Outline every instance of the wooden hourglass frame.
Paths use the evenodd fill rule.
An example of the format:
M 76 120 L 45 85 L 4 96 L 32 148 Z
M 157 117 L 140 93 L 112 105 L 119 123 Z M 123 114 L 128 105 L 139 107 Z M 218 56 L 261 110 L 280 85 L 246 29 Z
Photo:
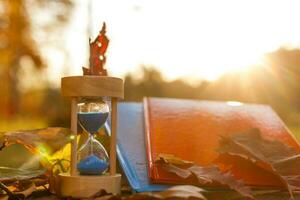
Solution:
M 89 197 L 102 189 L 115 194 L 120 193 L 121 175 L 116 173 L 116 149 L 117 141 L 116 143 L 117 133 L 117 105 L 118 99 L 124 99 L 124 87 L 123 80 L 119 78 L 106 76 L 101 76 L 85 75 L 83 76 L 77 76 L 63 77 L 61 81 L 61 87 L 62 95 L 71 99 L 71 130 L 73 135 L 71 145 L 71 155 L 70 174 L 60 174 L 60 191 L 62 196 L 70 196 L 80 198 L 84 198 Z M 76 164 L 77 166 L 77 104 L 79 99 L 86 97 L 111 97 L 111 133 L 110 140 L 109 173 L 108 175 L 92 176 L 83 176 L 78 174 Z

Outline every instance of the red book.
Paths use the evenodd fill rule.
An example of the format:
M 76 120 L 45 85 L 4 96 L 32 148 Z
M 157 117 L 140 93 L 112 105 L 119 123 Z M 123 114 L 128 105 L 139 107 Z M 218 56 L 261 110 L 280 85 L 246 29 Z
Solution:
M 202 166 L 212 165 L 218 156 L 216 149 L 218 148 L 219 136 L 226 136 L 247 131 L 252 128 L 258 128 L 261 132 L 263 137 L 267 139 L 278 140 L 297 149 L 300 153 L 300 147 L 296 140 L 276 113 L 268 105 L 250 104 L 241 104 L 226 102 L 189 100 L 177 99 L 155 98 L 144 98 L 144 106 L 146 145 L 148 160 L 148 167 L 150 180 L 154 183 L 179 183 L 183 181 L 174 175 L 163 170 L 155 162 L 159 154 L 171 154 L 185 160 L 192 161 L 196 164 Z M 243 179 L 247 185 L 258 186 L 278 186 L 282 185 L 274 176 L 259 168 L 254 166 L 250 166 L 247 162 L 243 163 L 237 163 L 240 165 L 232 171 L 235 177 Z

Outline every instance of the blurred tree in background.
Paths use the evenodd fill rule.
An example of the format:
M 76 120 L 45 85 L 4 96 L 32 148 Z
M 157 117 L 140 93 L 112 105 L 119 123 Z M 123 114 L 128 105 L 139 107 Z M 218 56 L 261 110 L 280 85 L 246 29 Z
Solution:
M 12 129 L 25 129 L 40 128 L 49 125 L 56 120 L 60 120 L 64 116 L 62 111 L 64 103 L 60 97 L 59 91 L 50 87 L 44 82 L 43 75 L 43 71 L 47 64 L 43 55 L 43 47 L 48 47 L 61 44 L 62 34 L 63 28 L 67 23 L 70 17 L 73 6 L 72 0 L 0 0 L 0 96 L 0 131 L 6 131 Z M 20 166 L 27 161 L 31 161 L 34 158 L 32 154 L 21 145 L 14 145 L 0 152 L 1 156 L 8 155 L 12 155 L 14 159 L 1 159 L 0 165 L 13 167 Z M 36 86 L 35 88 L 23 88 L 26 82 Z M 30 166 L 39 167 L 38 160 L 30 164 Z M 57 49 L 63 54 L 65 48 L 60 45 Z M 55 105 L 51 101 L 56 101 Z
M 141 101 L 144 96 L 166 97 L 177 98 L 181 98 L 200 99 L 204 89 L 208 86 L 209 82 L 205 81 L 201 81 L 201 83 L 197 85 L 193 86 L 187 83 L 180 79 L 169 82 L 165 81 L 162 74 L 157 70 L 153 67 L 142 66 L 142 77 L 137 80 L 134 75 L 128 74 L 125 78 L 125 101 Z
M 56 44 L 53 41 L 53 37 L 46 35 L 52 31 L 52 35 L 61 27 L 65 25 L 69 18 L 72 8 L 72 4 L 71 0 L 2 0 L 0 3 L 0 78 L 2 83 L 0 85 L 1 96 L 0 101 L 0 116 L 7 118 L 13 116 L 20 111 L 20 92 L 21 88 L 20 83 L 26 74 L 24 72 L 29 72 L 30 78 L 35 79 L 33 71 L 42 69 L 46 64 L 41 53 L 41 46 L 45 44 Z M 34 99 L 33 101 L 38 104 L 39 99 Z

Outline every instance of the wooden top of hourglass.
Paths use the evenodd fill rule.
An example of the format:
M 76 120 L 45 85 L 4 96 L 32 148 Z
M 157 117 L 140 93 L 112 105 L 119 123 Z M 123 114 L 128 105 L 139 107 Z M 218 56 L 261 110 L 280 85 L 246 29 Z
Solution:
M 97 76 L 86 75 L 82 76 L 77 76 L 63 77 L 61 81 L 61 87 L 62 95 L 68 97 L 101 97 L 105 96 L 118 98 L 123 99 L 124 97 L 124 87 L 123 80 L 119 78 L 114 77 L 102 76 Z

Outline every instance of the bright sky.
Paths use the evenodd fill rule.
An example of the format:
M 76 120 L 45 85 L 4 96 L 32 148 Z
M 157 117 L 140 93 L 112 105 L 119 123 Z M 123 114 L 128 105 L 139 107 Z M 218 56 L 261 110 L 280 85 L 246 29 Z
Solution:
M 111 41 L 108 51 L 106 66 L 113 76 L 123 76 L 127 73 L 136 73 L 142 64 L 157 67 L 163 74 L 166 79 L 170 80 L 185 76 L 190 79 L 201 78 L 212 80 L 227 72 L 244 69 L 259 62 L 264 53 L 276 50 L 281 46 L 298 47 L 300 43 L 300 28 L 299 24 L 300 14 L 300 1 L 282 0 L 273 1 L 260 0 L 126 0 L 92 0 L 92 39 L 96 36 L 101 27 L 103 21 L 107 22 L 108 36 Z M 81 75 L 81 67 L 87 64 L 87 16 L 88 0 L 78 0 L 72 22 L 69 29 L 67 44 L 71 61 L 71 69 L 64 75 Z M 61 75 L 60 61 L 59 56 L 51 55 L 52 65 L 49 70 L 52 75 L 57 74 Z

